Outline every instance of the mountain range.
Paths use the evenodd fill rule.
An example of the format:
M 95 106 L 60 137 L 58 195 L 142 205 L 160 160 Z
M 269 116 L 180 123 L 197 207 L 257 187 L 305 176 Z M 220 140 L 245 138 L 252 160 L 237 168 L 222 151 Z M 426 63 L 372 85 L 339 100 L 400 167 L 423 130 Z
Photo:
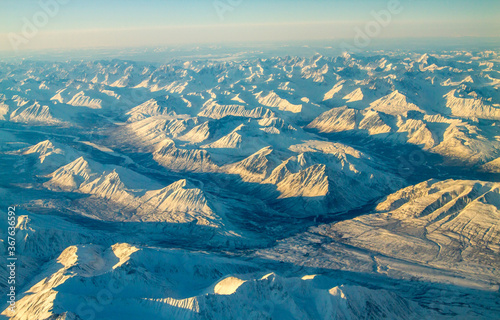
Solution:
M 12 314 L 5 303 L 0 317 L 14 319 L 392 319 L 491 319 L 500 317 L 500 174 L 500 65 L 498 51 L 454 51 L 427 52 L 388 51 L 336 56 L 283 56 L 221 60 L 174 60 L 165 64 L 118 60 L 48 62 L 40 61 L 0 62 L 0 183 L 0 201 L 4 207 L 16 207 L 17 309 Z M 0 290 L 7 293 L 7 269 L 0 269 Z M 0 230 L 2 251 L 7 252 L 7 227 Z M 7 221 L 7 210 L 2 210 L 2 221 Z

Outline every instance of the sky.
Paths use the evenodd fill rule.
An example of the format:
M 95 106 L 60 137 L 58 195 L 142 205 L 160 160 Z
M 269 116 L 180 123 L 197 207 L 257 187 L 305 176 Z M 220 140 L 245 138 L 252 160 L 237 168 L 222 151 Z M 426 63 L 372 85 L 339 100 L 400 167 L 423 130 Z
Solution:
M 500 0 L 308 0 L 151 0 L 147 1 L 127 0 L 0 0 L 0 51 L 10 51 L 36 50 L 53 48 L 65 49 L 101 47 L 131 47 L 188 44 L 215 44 L 228 43 L 349 39 L 361 42 L 365 37 L 374 38 L 480 37 L 498 37 L 500 33 Z

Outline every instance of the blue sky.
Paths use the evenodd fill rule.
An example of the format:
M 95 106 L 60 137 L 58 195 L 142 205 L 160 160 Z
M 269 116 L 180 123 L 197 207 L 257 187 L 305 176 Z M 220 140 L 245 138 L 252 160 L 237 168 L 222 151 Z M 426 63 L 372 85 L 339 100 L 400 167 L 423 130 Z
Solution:
M 58 12 L 39 28 L 37 34 L 19 44 L 18 49 L 69 48 L 86 47 L 164 45 L 186 43 L 212 43 L 256 41 L 346 39 L 356 36 L 356 28 L 362 29 L 374 19 L 370 12 L 387 10 L 389 2 L 398 0 L 308 0 L 151 0 L 147 1 L 125 0 L 63 0 L 69 3 L 60 6 Z M 381 29 L 377 37 L 386 38 L 421 37 L 498 36 L 500 29 L 500 0 L 399 0 L 403 12 L 391 15 L 391 23 Z M 40 1 L 48 3 L 60 0 L 1 0 L 0 5 L 0 50 L 11 46 L 8 35 L 13 33 L 20 36 L 27 21 L 33 22 L 34 16 L 41 11 Z M 216 3 L 229 10 L 217 12 Z

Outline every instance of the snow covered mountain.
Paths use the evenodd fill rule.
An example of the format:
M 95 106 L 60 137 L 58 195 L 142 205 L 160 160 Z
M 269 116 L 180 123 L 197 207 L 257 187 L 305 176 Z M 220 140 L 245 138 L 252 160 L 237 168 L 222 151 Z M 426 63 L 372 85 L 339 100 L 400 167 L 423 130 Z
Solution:
M 264 274 L 257 265 L 243 261 L 239 262 L 215 255 L 188 253 L 178 250 L 158 250 L 138 247 L 124 243 L 117 243 L 109 247 L 89 245 L 68 247 L 55 259 L 46 263 L 40 274 L 33 282 L 29 291 L 19 299 L 17 313 L 3 312 L 13 319 L 31 319 L 33 314 L 43 319 L 58 316 L 68 320 L 79 315 L 92 315 L 110 319 L 143 316 L 154 318 L 196 319 L 219 318 L 231 319 L 245 317 L 254 318 L 291 316 L 297 319 L 310 319 L 338 317 L 353 318 L 365 316 L 390 318 L 419 314 L 423 316 L 431 314 L 418 305 L 386 290 L 376 290 L 354 285 L 328 285 L 313 275 L 306 275 L 301 278 L 285 278 L 272 273 Z M 93 305 L 81 292 L 98 299 L 102 291 L 105 287 L 107 297 L 104 304 Z M 310 305 L 304 309 L 304 303 Z M 231 274 L 238 274 L 240 278 Z
M 36 144 L 35 145 L 18 150 L 10 152 L 12 154 L 21 155 L 31 159 L 35 159 L 36 166 L 39 174 L 47 174 L 55 170 L 65 164 L 79 158 L 78 151 L 63 144 L 55 143 L 49 140 L 45 140 Z

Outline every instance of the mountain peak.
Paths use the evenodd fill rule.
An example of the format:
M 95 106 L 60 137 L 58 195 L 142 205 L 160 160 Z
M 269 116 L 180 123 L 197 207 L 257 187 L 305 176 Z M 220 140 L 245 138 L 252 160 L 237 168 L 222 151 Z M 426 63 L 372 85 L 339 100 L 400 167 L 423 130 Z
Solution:
M 387 95 L 371 103 L 370 105 L 371 109 L 393 115 L 403 115 L 410 111 L 416 111 L 426 113 L 416 105 L 407 101 L 407 97 L 403 94 L 397 90 L 395 90 Z
M 47 188 L 52 189 L 64 191 L 74 191 L 78 189 L 82 183 L 89 180 L 92 177 L 96 176 L 96 173 L 92 171 L 88 162 L 82 156 L 70 163 L 58 169 L 49 175 L 52 179 L 45 183 L 44 184 Z
M 358 88 L 356 89 L 347 95 L 343 97 L 344 100 L 348 100 L 347 103 L 349 103 L 363 100 L 364 98 L 363 91 L 360 89 L 362 88 Z
M 37 153 L 43 155 L 41 154 L 46 154 L 55 150 L 55 146 L 53 144 L 50 140 L 47 140 L 40 142 L 26 149 L 23 150 L 26 150 L 21 153 L 24 154 L 28 154 Z

